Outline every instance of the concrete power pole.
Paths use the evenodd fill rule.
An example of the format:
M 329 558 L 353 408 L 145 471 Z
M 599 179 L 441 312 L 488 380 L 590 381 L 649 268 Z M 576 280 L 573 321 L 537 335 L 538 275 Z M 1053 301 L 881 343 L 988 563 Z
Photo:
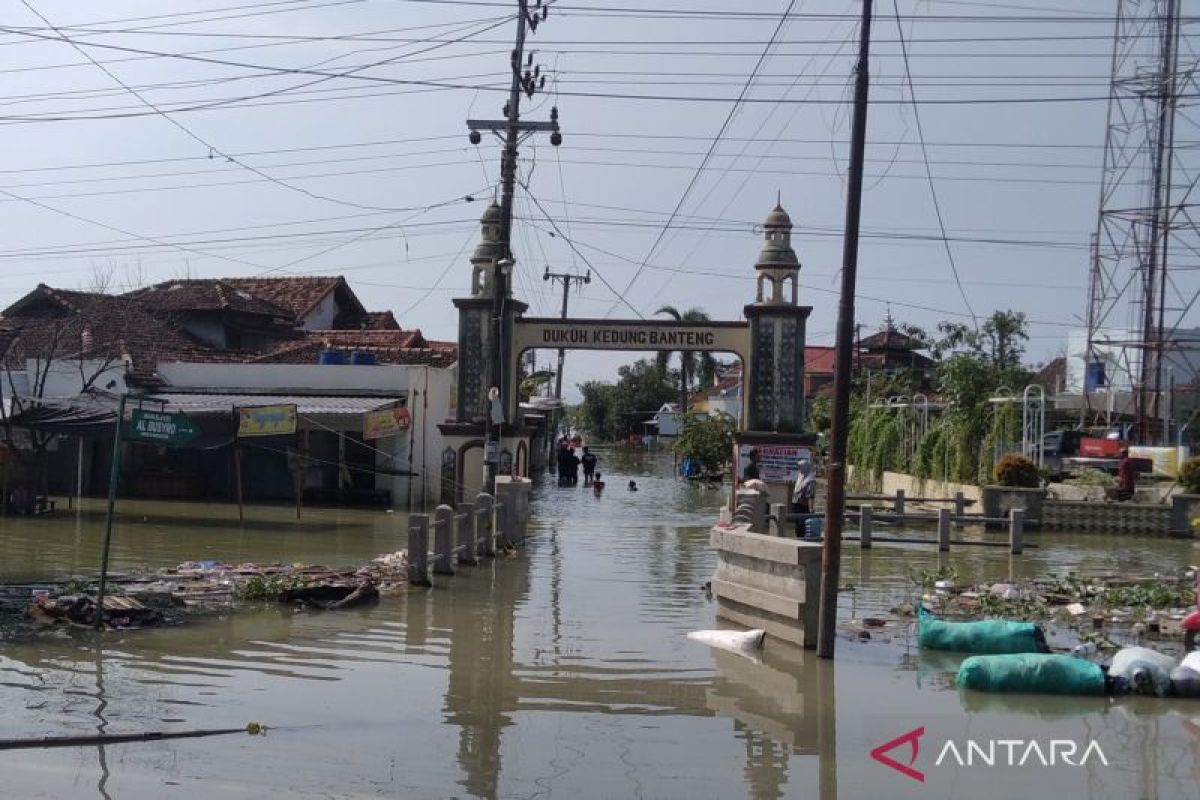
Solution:
M 835 646 L 838 584 L 840 577 L 841 540 L 845 499 L 845 488 L 852 357 L 854 346 L 854 310 L 869 83 L 869 53 L 872 0 L 863 0 L 858 61 L 855 68 L 855 87 L 843 251 L 843 267 L 837 326 L 835 380 L 828 473 L 817 645 L 817 655 L 821 658 L 833 658 Z
M 515 265 L 511 244 L 513 201 L 516 179 L 518 148 L 521 141 L 535 131 L 551 131 L 550 142 L 554 146 L 561 144 L 556 107 L 552 108 L 550 122 L 521 122 L 520 107 L 522 95 L 532 98 L 544 85 L 545 79 L 540 67 L 532 65 L 532 53 L 527 60 L 524 51 L 527 30 L 534 34 L 540 22 L 547 18 L 548 8 L 542 0 L 538 0 L 531 11 L 528 0 L 518 0 L 516 41 L 510 56 L 512 79 L 509 98 L 503 109 L 504 120 L 467 120 L 471 142 L 478 145 L 481 140 L 480 130 L 488 130 L 504 140 L 501 162 L 501 241 L 504 246 L 504 255 L 494 266 L 492 286 L 493 296 L 490 348 L 489 397 L 492 407 L 486 417 L 485 478 L 487 491 L 494 491 L 502 428 L 505 423 L 513 424 L 494 409 L 506 409 L 512 398 L 503 397 L 505 359 L 512 345 L 506 340 L 505 305 L 510 293 L 509 274 Z
M 562 379 L 565 356 L 565 349 L 559 348 L 557 356 L 557 369 L 555 375 L 555 399 L 560 403 L 553 416 L 553 424 L 547 427 L 548 449 L 548 466 L 552 474 L 556 472 L 555 451 L 555 436 L 561 422 L 562 414 L 561 404 L 562 398 Z M 562 282 L 563 294 L 561 312 L 561 318 L 566 320 L 568 313 L 569 290 L 572 285 L 579 287 L 586 284 L 590 284 L 590 269 L 582 276 L 576 274 L 551 272 L 548 266 L 543 276 L 544 281 Z

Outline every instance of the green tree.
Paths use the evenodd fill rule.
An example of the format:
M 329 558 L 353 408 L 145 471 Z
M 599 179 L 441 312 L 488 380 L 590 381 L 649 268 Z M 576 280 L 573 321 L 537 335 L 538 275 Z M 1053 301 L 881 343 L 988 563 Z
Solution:
M 681 414 L 688 411 L 688 398 L 693 376 L 698 376 L 700 385 L 709 387 L 713 384 L 718 364 L 709 352 L 679 351 L 680 371 L 680 389 L 679 410 Z M 664 305 L 654 313 L 670 316 L 676 321 L 690 323 L 702 323 L 711 321 L 709 315 L 701 309 L 692 308 L 682 312 L 670 305 Z M 665 372 L 673 351 L 661 351 L 657 357 L 657 363 L 661 371 Z
M 732 457 L 736 420 L 727 414 L 719 413 L 703 416 L 689 412 L 684 415 L 680 434 L 673 445 L 673 450 L 682 457 L 691 457 L 699 466 L 701 474 L 720 474 L 728 464 Z
M 981 328 L 982 335 L 990 345 L 990 359 L 997 367 L 1006 368 L 1019 366 L 1020 360 L 1024 353 L 1024 342 L 1029 339 L 1026 315 L 1022 312 L 1009 310 L 994 312 Z
M 667 376 L 654 362 L 643 359 L 632 364 L 619 367 L 617 383 L 591 381 L 578 385 L 582 395 L 581 414 L 585 428 L 592 436 L 609 441 L 621 439 L 632 433 L 643 433 L 643 422 L 650 420 L 659 409 L 674 398 L 676 390 L 671 384 Z

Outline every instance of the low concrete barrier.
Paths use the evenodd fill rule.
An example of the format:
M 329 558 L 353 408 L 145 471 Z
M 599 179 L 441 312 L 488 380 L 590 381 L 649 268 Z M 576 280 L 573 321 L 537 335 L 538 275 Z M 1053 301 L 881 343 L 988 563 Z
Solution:
M 1046 500 L 1042 507 L 1042 528 L 1046 530 L 1074 530 L 1113 533 L 1142 533 L 1167 534 L 1171 529 L 1171 507 L 1167 505 L 1132 503 L 1054 501 Z
M 821 553 L 821 544 L 751 532 L 746 525 L 729 528 L 712 528 L 711 543 L 718 556 L 718 565 L 711 582 L 712 592 L 717 601 L 717 616 L 749 628 L 762 628 L 769 635 L 810 649 L 815 647 L 818 614 Z

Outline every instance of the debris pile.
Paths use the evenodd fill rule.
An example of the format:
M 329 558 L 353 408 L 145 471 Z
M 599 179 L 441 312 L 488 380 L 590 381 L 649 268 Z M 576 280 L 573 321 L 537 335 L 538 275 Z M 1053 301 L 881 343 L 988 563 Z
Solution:
M 220 609 L 251 602 L 281 602 L 301 609 L 340 610 L 364 606 L 378 601 L 381 592 L 395 591 L 407 584 L 407 554 L 404 549 L 379 556 L 361 567 L 334 568 L 297 563 L 291 564 L 230 563 L 218 561 L 191 561 L 155 571 L 111 575 L 101 617 L 106 629 L 134 629 L 182 622 L 186 612 Z M 94 583 L 73 580 L 65 585 L 41 587 L 23 609 L 24 617 L 38 626 L 52 625 L 95 626 L 97 612 Z

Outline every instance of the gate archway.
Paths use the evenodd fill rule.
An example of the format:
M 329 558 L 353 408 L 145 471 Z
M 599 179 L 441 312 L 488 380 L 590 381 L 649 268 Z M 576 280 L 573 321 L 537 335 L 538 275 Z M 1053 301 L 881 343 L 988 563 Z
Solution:
M 500 347 L 503 381 L 499 389 L 504 415 L 499 449 L 513 453 L 528 449 L 532 431 L 521 424 L 516 391 L 520 355 L 528 349 L 555 349 L 731 352 L 743 363 L 742 433 L 760 443 L 776 439 L 793 441 L 805 430 L 804 361 L 806 321 L 813 307 L 799 305 L 798 273 L 802 267 L 791 244 L 792 221 L 784 209 L 777 204 L 763 223 L 764 244 L 754 265 L 756 290 L 753 301 L 744 306 L 743 320 L 696 323 L 667 320 L 621 320 L 524 318 L 528 305 L 508 295 L 501 299 Z M 472 256 L 471 296 L 453 300 L 459 312 L 456 419 L 438 427 L 454 448 L 482 436 L 491 407 L 488 399 L 495 271 L 506 250 L 500 239 L 501 209 L 493 203 L 481 218 L 481 239 Z M 529 460 L 517 458 L 513 469 L 527 471 Z M 470 481 L 460 474 L 458 484 Z

